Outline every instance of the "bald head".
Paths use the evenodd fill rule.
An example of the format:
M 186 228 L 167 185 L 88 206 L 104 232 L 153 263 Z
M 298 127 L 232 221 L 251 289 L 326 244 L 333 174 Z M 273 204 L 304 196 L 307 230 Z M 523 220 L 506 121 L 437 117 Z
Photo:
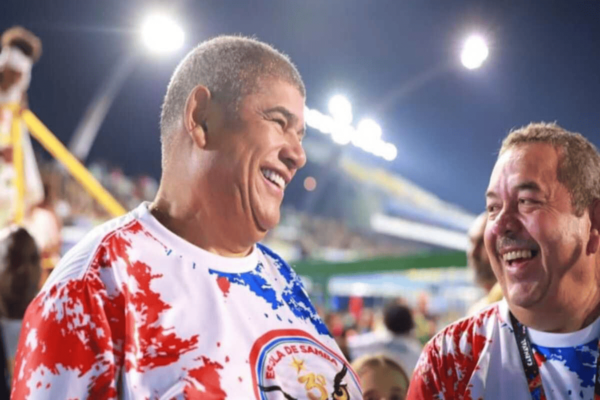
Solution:
M 496 283 L 496 278 L 493 272 L 484 244 L 484 234 L 487 218 L 487 213 L 484 212 L 477 217 L 471 226 L 468 233 L 469 241 L 469 246 L 467 250 L 467 259 L 469 267 L 474 269 L 475 279 L 478 285 L 488 290 Z

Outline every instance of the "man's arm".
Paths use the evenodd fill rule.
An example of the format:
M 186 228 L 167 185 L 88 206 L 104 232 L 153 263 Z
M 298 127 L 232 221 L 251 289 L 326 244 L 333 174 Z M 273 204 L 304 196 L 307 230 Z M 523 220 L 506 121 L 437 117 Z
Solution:
M 109 270 L 93 264 L 81 277 L 73 277 L 65 279 L 56 279 L 39 294 L 29 307 L 24 319 L 16 359 L 12 391 L 12 399 L 49 399 L 70 398 L 117 399 L 116 381 L 122 359 L 124 328 L 124 311 L 123 296 L 117 290 L 109 296 L 104 282 L 100 279 L 100 270 Z M 69 266 L 62 265 L 59 274 L 69 270 Z
M 447 384 L 443 380 L 444 375 L 440 373 L 440 366 L 443 371 L 443 357 L 440 357 L 439 350 L 432 339 L 425 347 L 420 357 L 412 377 L 407 397 L 407 400 L 425 400 L 448 399 L 454 397 L 449 397 L 446 388 Z

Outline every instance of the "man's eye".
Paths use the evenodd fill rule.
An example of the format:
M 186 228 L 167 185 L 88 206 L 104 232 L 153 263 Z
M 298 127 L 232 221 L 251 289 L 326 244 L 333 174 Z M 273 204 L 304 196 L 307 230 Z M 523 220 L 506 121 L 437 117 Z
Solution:
M 491 204 L 486 207 L 488 213 L 493 213 L 499 210 L 499 206 L 495 204 Z
M 526 205 L 533 205 L 537 203 L 537 201 L 531 199 L 521 198 L 519 200 L 519 204 Z
M 280 125 L 282 129 L 285 129 L 286 125 L 286 121 L 282 119 L 276 118 L 273 119 L 273 121 Z

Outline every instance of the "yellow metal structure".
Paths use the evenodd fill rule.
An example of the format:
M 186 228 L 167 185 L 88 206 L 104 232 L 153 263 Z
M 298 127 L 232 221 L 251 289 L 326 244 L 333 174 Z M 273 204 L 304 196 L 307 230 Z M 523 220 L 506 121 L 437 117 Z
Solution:
M 25 191 L 24 161 L 23 156 L 21 135 L 22 135 L 21 125 L 24 121 L 31 134 L 55 159 L 59 161 L 96 201 L 106 209 L 113 216 L 121 216 L 127 212 L 118 202 L 68 150 L 36 116 L 30 110 L 14 105 L 7 106 L 12 112 L 11 139 L 13 150 L 13 160 L 15 171 L 15 186 L 17 193 L 15 219 L 15 223 L 21 223 L 24 217 Z
M 13 116 L 11 128 L 11 137 L 13 158 L 13 162 L 15 173 L 16 203 L 15 212 L 15 222 L 19 224 L 23 221 L 25 209 L 25 185 L 24 162 L 22 143 L 22 137 L 21 121 L 16 112 Z

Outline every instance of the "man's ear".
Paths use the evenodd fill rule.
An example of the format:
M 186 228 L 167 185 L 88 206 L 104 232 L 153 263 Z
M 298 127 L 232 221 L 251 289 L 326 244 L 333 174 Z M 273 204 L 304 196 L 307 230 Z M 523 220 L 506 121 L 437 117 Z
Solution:
M 184 126 L 186 131 L 190 136 L 195 144 L 200 148 L 206 147 L 207 127 L 206 120 L 208 116 L 208 112 L 211 99 L 211 94 L 208 88 L 198 84 L 191 92 L 187 100 L 184 112 Z
M 597 253 L 600 247 L 600 200 L 595 200 L 590 207 L 589 213 L 590 221 L 591 221 L 590 236 L 587 247 L 588 254 L 593 254 Z

